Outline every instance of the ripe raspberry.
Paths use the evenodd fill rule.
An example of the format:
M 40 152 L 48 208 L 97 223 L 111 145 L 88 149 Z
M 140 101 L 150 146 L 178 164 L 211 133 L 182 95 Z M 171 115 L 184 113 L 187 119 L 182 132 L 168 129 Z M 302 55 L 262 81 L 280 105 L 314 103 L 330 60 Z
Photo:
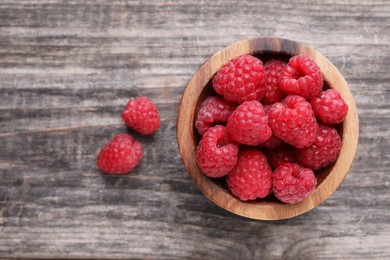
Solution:
M 266 157 L 268 162 L 272 167 L 274 169 L 278 168 L 278 167 L 284 163 L 295 163 L 296 161 L 293 154 L 293 147 L 291 147 L 287 145 L 283 145 L 271 150 L 269 149 L 264 149 L 263 152 Z
M 135 168 L 139 163 L 141 159 L 143 154 L 143 150 L 140 142 L 134 139 L 131 135 L 127 134 L 119 134 L 109 141 L 101 150 L 97 158 L 96 164 L 99 169 L 109 174 L 125 174 L 135 169 Z
M 263 104 L 263 109 L 267 114 L 272 105 L 265 104 L 264 106 Z
M 283 141 L 281 140 L 273 134 L 272 135 L 267 141 L 260 143 L 260 146 L 265 147 L 270 149 L 274 149 L 275 148 L 283 143 Z M 271 105 L 263 105 L 263 108 L 267 115 L 268 117 L 268 112 L 271 107 Z
M 315 138 L 318 127 L 315 116 L 310 104 L 301 97 L 300 96 L 290 95 L 285 98 L 281 103 L 274 103 L 268 112 L 269 124 L 274 135 L 275 135 L 283 141 L 298 148 L 302 148 L 310 145 Z
M 122 113 L 122 118 L 127 126 L 137 131 L 143 135 L 152 134 L 156 132 L 160 126 L 160 120 L 158 111 L 156 107 L 152 101 L 147 97 L 141 96 L 137 98 L 129 100 L 124 111 Z
M 297 164 L 293 163 L 284 163 L 275 170 L 273 174 L 273 191 L 276 197 L 281 201 L 285 203 L 291 204 L 295 204 L 302 201 L 309 196 L 316 186 L 317 185 L 317 181 L 312 170 L 307 168 L 304 168 Z
M 266 157 L 259 151 L 255 149 L 250 149 L 239 152 L 238 157 L 237 164 L 227 176 L 226 180 L 231 192 L 241 200 L 245 201 L 248 200 L 254 200 L 257 198 L 263 198 L 270 194 L 272 187 L 272 171 L 270 167 L 267 163 Z
M 204 101 L 202 103 L 198 112 L 195 125 L 200 135 L 203 135 L 214 123 L 219 122 L 225 123 L 233 112 L 237 106 L 236 104 L 225 100 L 221 97 L 213 96 L 215 97 L 209 97 Z
M 250 55 L 244 55 L 242 56 L 236 57 L 219 69 L 216 75 L 213 79 L 213 87 L 216 92 L 224 97 L 226 100 L 241 103 L 253 100 L 259 100 L 265 95 L 265 89 L 263 85 L 264 69 L 262 61 L 257 58 Z
M 328 89 L 328 90 L 320 92 L 319 95 L 314 98 L 310 102 L 316 115 L 320 120 L 326 124 L 337 124 L 342 122 L 348 112 L 348 106 L 337 91 L 332 89 Z
M 273 149 L 277 147 L 283 143 L 283 141 L 274 135 L 272 134 L 270 138 L 266 141 L 262 143 L 260 143 L 260 146 L 265 147 L 271 149 Z
M 204 174 L 210 177 L 221 177 L 225 175 L 230 172 L 236 163 L 237 159 L 238 149 L 238 145 L 231 141 L 227 135 L 225 127 L 221 125 L 217 125 L 208 129 L 204 135 L 199 143 L 197 150 L 197 155 L 196 159 L 199 167 Z
M 297 149 L 295 153 L 298 160 L 303 166 L 310 168 L 314 170 L 324 167 L 331 163 L 335 161 L 340 153 L 341 149 L 341 139 L 335 128 L 326 126 L 321 124 L 320 126 L 315 139 L 311 146 L 301 149 Z
M 268 125 L 268 120 L 266 115 L 260 102 L 252 100 L 254 101 L 247 101 L 237 107 L 236 109 L 229 118 L 227 124 L 226 129 L 232 140 L 242 144 L 245 144 L 254 146 L 269 139 L 271 137 L 272 133 L 271 129 Z
M 312 59 L 307 56 L 303 55 L 298 55 L 291 58 L 288 63 L 282 70 L 279 82 L 280 89 L 286 93 L 294 95 L 299 95 L 307 99 L 310 99 L 314 97 L 321 91 L 323 84 L 323 77 L 321 72 L 318 66 Z
M 279 78 L 281 74 L 281 72 L 283 68 L 286 64 L 285 62 L 278 60 L 271 60 L 264 64 L 265 74 L 265 76 L 264 81 L 266 92 L 263 98 L 262 97 L 262 102 L 266 104 L 273 104 L 273 103 L 281 101 L 285 96 L 285 95 L 282 91 L 279 86 Z

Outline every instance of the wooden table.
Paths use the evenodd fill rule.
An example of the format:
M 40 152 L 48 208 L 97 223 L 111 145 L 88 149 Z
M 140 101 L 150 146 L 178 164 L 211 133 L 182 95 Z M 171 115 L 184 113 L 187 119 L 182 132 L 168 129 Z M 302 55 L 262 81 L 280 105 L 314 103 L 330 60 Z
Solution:
M 390 259 L 390 156 L 390 83 L 390 1 L 339 1 L 260 1 L 256 2 L 224 1 L 117 1 L 1 0 L 0 5 L 0 256 L 6 258 L 124 258 L 285 259 L 340 258 L 363 259 Z M 360 144 L 352 169 L 343 184 L 328 200 L 308 213 L 289 220 L 270 222 L 248 220 L 224 211 L 205 198 L 191 181 L 184 169 L 177 148 L 175 129 L 176 112 L 183 90 L 194 72 L 211 54 L 235 41 L 264 36 L 278 36 L 305 43 L 327 56 L 341 71 L 349 83 L 357 104 L 360 120 Z M 136 172 L 126 176 L 114 177 L 101 174 L 95 166 L 96 153 L 111 136 L 128 131 L 119 116 L 128 98 L 142 94 L 151 97 L 157 104 L 162 119 L 160 132 L 150 137 L 135 136 L 143 143 L 145 156 Z

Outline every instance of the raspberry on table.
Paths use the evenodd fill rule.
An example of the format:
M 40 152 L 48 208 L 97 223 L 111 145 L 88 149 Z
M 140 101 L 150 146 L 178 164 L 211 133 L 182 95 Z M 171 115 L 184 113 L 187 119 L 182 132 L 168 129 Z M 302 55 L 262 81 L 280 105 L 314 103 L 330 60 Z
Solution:
M 268 165 L 266 157 L 258 150 L 254 149 L 248 149 L 239 152 L 236 166 L 232 170 L 227 176 L 226 179 L 228 185 L 231 192 L 241 200 L 245 201 L 248 200 L 254 200 L 257 198 L 263 198 L 270 194 L 272 187 L 272 171 L 269 165 Z
M 125 174 L 135 169 L 139 163 L 143 155 L 143 151 L 141 143 L 128 134 L 119 134 L 110 140 L 101 150 L 97 158 L 96 163 L 97 166 L 100 170 L 109 174 Z
M 274 149 L 264 149 L 263 152 L 266 157 L 269 164 L 274 169 L 278 168 L 278 167 L 284 163 L 296 163 L 296 159 L 294 157 L 293 150 L 294 152 L 293 147 L 286 145 L 281 145 Z
M 130 99 L 127 104 L 125 109 L 122 113 L 122 118 L 127 126 L 139 132 L 140 134 L 145 135 L 152 134 L 156 132 L 160 126 L 160 120 L 158 110 L 154 104 L 149 98 L 144 96 L 141 96 L 135 99 Z
M 335 161 L 339 155 L 341 150 L 341 139 L 336 129 L 332 127 L 320 124 L 316 137 L 313 143 L 309 146 L 302 149 L 296 149 L 295 153 L 297 160 L 304 166 L 316 170 L 320 168 L 324 167 L 331 163 Z
M 218 122 L 225 123 L 236 108 L 237 106 L 235 103 L 224 100 L 222 97 L 215 96 L 209 97 L 204 101 L 202 103 L 197 114 L 195 125 L 200 135 L 202 135 L 214 124 Z
M 279 80 L 279 86 L 281 90 L 287 94 L 292 95 L 298 95 L 303 97 L 306 99 L 310 99 L 314 97 L 322 90 L 323 84 L 323 76 L 318 66 L 312 59 L 307 56 L 303 55 L 292 56 L 289 61 L 287 65 L 283 67 Z
M 207 176 L 215 178 L 225 176 L 229 172 L 230 172 L 236 163 L 239 149 L 237 144 L 230 140 L 229 136 L 227 134 L 225 127 L 221 125 L 216 125 L 216 126 L 209 128 L 203 136 L 199 143 L 197 150 L 197 155 L 196 157 L 197 163 L 201 171 Z
M 244 55 L 235 58 L 220 68 L 213 80 L 213 87 L 216 92 L 224 97 L 226 100 L 241 103 L 253 100 L 259 100 L 265 95 L 265 90 L 263 82 L 264 76 L 264 68 L 261 60 L 251 55 Z
M 317 182 L 314 173 L 311 169 L 301 167 L 299 164 L 291 163 L 284 163 L 276 169 L 273 173 L 273 191 L 276 197 L 281 201 L 288 204 L 295 204 L 300 202 L 310 195 L 316 186 Z
M 272 134 L 272 130 L 268 125 L 268 121 L 267 116 L 260 102 L 254 100 L 252 101 L 247 101 L 238 106 L 234 112 L 230 116 L 227 124 L 226 129 L 232 140 L 241 144 L 251 145 L 254 146 L 266 141 L 270 138 Z
M 261 101 L 265 104 L 272 104 L 281 101 L 285 96 L 284 92 L 280 89 L 279 84 L 279 79 L 283 68 L 286 64 L 285 62 L 278 60 L 271 60 L 267 62 L 266 62 L 264 66 L 265 72 L 265 76 L 264 81 L 266 92 L 264 96 Z
M 294 95 L 289 95 L 281 103 L 279 102 L 272 105 L 267 114 L 268 116 L 269 125 L 271 128 L 274 135 L 283 141 L 298 148 L 302 148 L 310 145 L 314 141 L 318 129 L 318 125 L 311 106 L 304 98 Z
M 348 106 L 344 100 L 341 96 L 339 92 L 333 89 L 328 89 L 327 91 L 322 91 L 315 97 L 310 101 L 315 114 L 323 123 L 328 124 L 336 124 L 341 123 L 344 119 L 348 112 Z

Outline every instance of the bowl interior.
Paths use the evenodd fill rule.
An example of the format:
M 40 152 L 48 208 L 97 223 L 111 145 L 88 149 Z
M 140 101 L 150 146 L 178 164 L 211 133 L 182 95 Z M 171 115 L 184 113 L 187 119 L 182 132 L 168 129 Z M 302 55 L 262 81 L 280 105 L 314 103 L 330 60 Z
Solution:
M 243 41 L 231 45 L 211 56 L 199 69 L 188 84 L 181 101 L 178 112 L 177 127 L 178 146 L 186 169 L 196 185 L 207 197 L 221 207 L 238 215 L 254 219 L 269 220 L 283 219 L 293 217 L 308 211 L 318 205 L 332 194 L 341 183 L 347 174 L 352 162 L 357 148 L 358 134 L 358 121 L 355 104 L 352 95 L 344 78 L 334 65 L 318 52 L 300 43 L 278 38 L 262 38 Z M 212 79 L 220 67 L 233 58 L 244 54 L 251 54 L 261 59 L 264 63 L 271 59 L 279 59 L 287 62 L 292 55 L 303 54 L 308 55 L 318 64 L 324 77 L 324 89 L 331 87 L 339 91 L 349 107 L 349 111 L 343 123 L 336 126 L 342 140 L 342 150 L 336 162 L 316 172 L 316 176 L 318 183 L 316 188 L 310 196 L 298 204 L 290 205 L 281 203 L 273 196 L 252 201 L 241 201 L 230 193 L 223 178 L 217 179 L 208 178 L 200 171 L 196 163 L 196 148 L 200 138 L 194 126 L 194 121 L 200 105 L 208 95 L 216 95 L 212 87 Z

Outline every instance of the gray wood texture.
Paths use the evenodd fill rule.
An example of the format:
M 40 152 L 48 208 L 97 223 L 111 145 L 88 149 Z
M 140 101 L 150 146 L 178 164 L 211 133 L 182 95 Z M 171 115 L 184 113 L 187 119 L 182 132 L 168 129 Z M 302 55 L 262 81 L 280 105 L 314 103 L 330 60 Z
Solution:
M 190 1 L 120 1 L 0 0 L 0 258 L 120 258 L 175 259 L 184 258 L 215 259 L 390 259 L 390 122 L 390 47 L 390 1 L 337 1 Z M 265 222 L 245 219 L 220 209 L 202 195 L 193 184 L 184 169 L 177 147 L 175 129 L 177 107 L 184 88 L 197 68 L 213 53 L 235 41 L 264 36 L 278 36 L 302 42 L 321 52 L 337 66 L 349 83 L 357 104 L 360 121 L 360 143 L 352 169 L 340 188 L 325 202 L 308 213 L 289 220 Z M 155 100 L 161 115 L 161 129 L 152 137 L 135 136 L 144 144 L 145 155 L 137 171 L 129 175 L 116 177 L 101 174 L 95 166 L 95 158 L 101 146 L 115 134 L 128 131 L 121 120 L 120 114 L 128 98 L 142 94 Z

